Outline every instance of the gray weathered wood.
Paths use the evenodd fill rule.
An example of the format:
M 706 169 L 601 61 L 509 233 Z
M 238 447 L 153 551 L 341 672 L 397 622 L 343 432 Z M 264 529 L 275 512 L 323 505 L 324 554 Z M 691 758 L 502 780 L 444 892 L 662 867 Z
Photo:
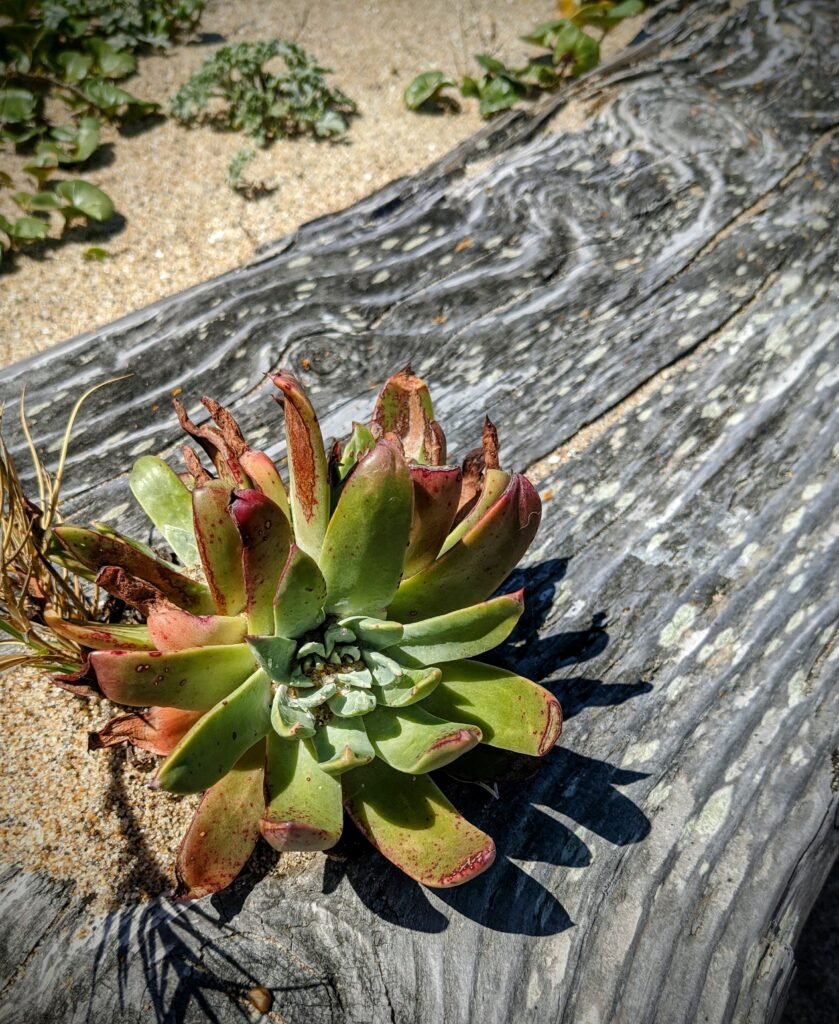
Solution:
M 453 443 L 472 444 L 485 407 L 501 426 L 505 454 L 522 467 L 570 439 L 583 455 L 540 467 L 547 508 L 542 533 L 517 581 L 528 585 L 527 617 L 503 655 L 559 694 L 569 718 L 563 743 L 534 778 L 501 787 L 499 801 L 474 786 L 445 782 L 466 814 L 497 837 L 500 863 L 478 882 L 444 894 L 420 890 L 354 838 L 292 879 L 260 878 L 257 866 L 226 894 L 185 909 L 161 899 L 97 920 L 61 885 L 15 870 L 0 878 L 4 920 L 0 958 L 7 982 L 0 1021 L 244 1020 L 242 993 L 256 983 L 275 991 L 276 1018 L 289 1022 L 562 1021 L 580 1024 L 773 1021 L 792 972 L 794 940 L 839 849 L 837 782 L 831 759 L 839 743 L 837 670 L 839 450 L 839 287 L 838 8 L 829 0 L 755 0 L 741 4 L 677 2 L 660 8 L 637 58 L 600 70 L 568 94 L 604 100 L 579 133 L 550 131 L 561 97 L 531 120 L 514 115 L 425 175 L 394 185 L 351 210 L 304 229 L 254 263 L 1 375 L 8 396 L 26 379 L 32 406 L 72 394 L 96 377 L 133 369 L 138 378 L 93 397 L 71 470 L 72 503 L 80 516 L 115 508 L 127 499 L 118 473 L 140 442 L 157 451 L 175 440 L 165 400 L 175 386 L 229 401 L 250 428 L 276 422 L 264 397 L 253 394 L 259 370 L 309 359 L 305 378 L 334 428 L 369 407 L 371 387 L 409 355 L 431 382 Z M 38 441 L 53 445 L 60 428 L 54 404 L 35 415 Z M 32 905 L 37 924 L 22 930 L 19 909 Z

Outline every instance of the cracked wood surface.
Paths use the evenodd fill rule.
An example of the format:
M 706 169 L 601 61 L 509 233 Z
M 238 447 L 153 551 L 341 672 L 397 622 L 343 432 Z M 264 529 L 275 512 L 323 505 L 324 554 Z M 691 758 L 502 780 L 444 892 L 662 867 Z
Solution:
M 139 375 L 92 397 L 68 472 L 75 514 L 131 519 L 120 469 L 141 451 L 165 450 L 176 439 L 166 400 L 175 386 L 230 402 L 252 434 L 264 440 L 280 433 L 264 394 L 254 394 L 261 370 L 301 362 L 328 431 L 369 409 L 372 387 L 409 356 L 430 381 L 453 446 L 471 447 L 485 407 L 500 426 L 507 461 L 522 467 L 566 446 L 532 468 L 547 502 L 543 531 L 512 585 L 528 587 L 527 615 L 502 655 L 557 693 L 569 718 L 562 744 L 534 777 L 500 787 L 500 801 L 479 788 L 443 781 L 467 816 L 496 836 L 500 857 L 492 871 L 466 888 L 438 893 L 419 889 L 353 837 L 291 879 L 260 878 L 255 868 L 222 896 L 185 908 L 161 899 L 95 919 L 63 884 L 12 869 L 2 877 L 3 1022 L 245 1020 L 243 993 L 257 983 L 275 992 L 275 1019 L 290 1022 L 559 1021 L 580 1023 L 766 1022 L 777 1019 L 794 966 L 794 941 L 839 849 L 837 785 L 831 759 L 839 741 L 837 674 L 839 449 L 837 293 L 839 168 L 839 11 L 831 0 L 755 0 L 736 4 L 676 2 L 659 8 L 635 57 L 601 69 L 529 118 L 513 114 L 427 172 L 300 231 L 249 266 L 2 373 L 3 394 L 13 397 L 25 378 L 39 444 L 54 448 L 61 425 L 55 411 L 90 382 L 130 370 Z M 564 103 L 598 99 L 581 132 L 555 131 Z

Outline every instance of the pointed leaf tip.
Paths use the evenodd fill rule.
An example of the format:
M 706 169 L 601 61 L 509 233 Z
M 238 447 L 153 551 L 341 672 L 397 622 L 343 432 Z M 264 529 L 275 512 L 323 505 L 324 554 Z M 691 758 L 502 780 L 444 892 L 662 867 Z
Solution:
M 468 532 L 450 549 L 429 566 L 409 579 L 403 580 L 388 610 L 388 616 L 401 622 L 408 623 L 468 606 L 485 599 L 503 582 L 524 554 L 536 534 L 541 518 L 541 500 L 530 482 L 520 474 L 514 474 L 503 493 Z
M 435 419 L 429 391 L 424 381 L 413 375 L 410 365 L 388 378 L 383 386 L 377 399 L 370 425 L 373 434 L 378 437 L 393 435 L 401 442 L 406 457 L 409 461 L 429 465 L 441 465 L 445 460 L 445 439 L 442 431 Z
M 290 481 L 290 503 L 295 542 L 314 559 L 318 558 L 329 519 L 331 497 L 325 449 L 316 413 L 299 380 L 289 372 L 281 371 L 269 377 L 282 394 L 279 400 L 283 406 Z

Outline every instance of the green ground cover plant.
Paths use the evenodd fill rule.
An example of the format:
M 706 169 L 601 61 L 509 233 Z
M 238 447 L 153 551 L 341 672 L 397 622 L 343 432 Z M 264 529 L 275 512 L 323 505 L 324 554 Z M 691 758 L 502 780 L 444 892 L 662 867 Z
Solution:
M 157 111 L 157 106 L 136 96 L 119 84 L 136 72 L 136 53 L 171 45 L 198 24 L 205 0 L 119 0 L 115 3 L 102 0 L 3 0 L 0 4 L 0 142 L 27 157 L 23 170 L 27 178 L 25 188 L 8 173 L 0 173 L 0 189 L 22 213 L 13 218 L 0 215 L 0 259 L 48 237 L 55 223 L 61 235 L 69 224 L 109 221 L 115 210 L 108 194 L 81 177 L 101 145 L 102 122 L 121 124 Z
M 481 72 L 463 76 L 459 83 L 439 70 L 426 71 L 417 76 L 404 91 L 404 102 L 409 109 L 426 111 L 457 110 L 460 106 L 448 90 L 458 88 L 462 97 L 478 99 L 480 116 L 486 118 L 510 108 L 520 101 L 554 89 L 566 78 L 580 75 L 596 66 L 600 59 L 600 44 L 607 33 L 624 19 L 643 13 L 643 0 L 607 0 L 582 5 L 572 0 L 561 5 L 566 16 L 539 24 L 522 39 L 545 50 L 519 67 L 512 67 L 490 54 L 474 55 Z M 591 29 L 599 33 L 599 37 L 593 35 Z
M 204 123 L 226 130 L 243 132 L 263 148 L 279 137 L 287 138 L 308 134 L 323 139 L 339 139 L 346 134 L 350 117 L 357 112 L 357 104 L 340 89 L 330 84 L 325 77 L 330 70 L 319 65 L 315 57 L 293 43 L 278 39 L 224 46 L 211 55 L 170 100 L 169 111 L 176 120 L 187 126 Z M 256 153 L 251 149 L 240 149 L 233 155 L 227 169 L 226 180 L 235 190 L 247 195 L 252 188 L 243 177 L 244 167 Z M 278 60 L 284 65 L 280 70 L 275 67 Z

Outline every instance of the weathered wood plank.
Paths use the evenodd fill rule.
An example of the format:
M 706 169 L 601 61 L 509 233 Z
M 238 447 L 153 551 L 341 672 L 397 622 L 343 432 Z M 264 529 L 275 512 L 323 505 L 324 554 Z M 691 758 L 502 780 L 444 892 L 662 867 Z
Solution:
M 118 431 L 136 428 L 151 450 L 170 443 L 170 425 L 148 414 L 194 361 L 201 364 L 196 385 L 229 399 L 252 426 L 265 416 L 251 392 L 257 369 L 307 356 L 313 388 L 333 425 L 364 409 L 372 385 L 409 353 L 432 382 L 456 444 L 468 444 L 485 404 L 498 420 L 513 461 L 528 463 L 571 436 L 579 454 L 535 467 L 550 498 L 538 546 L 518 578 L 529 590 L 527 617 L 505 655 L 556 692 L 570 715 L 564 742 L 535 777 L 502 788 L 500 801 L 478 788 L 446 781 L 459 806 L 498 839 L 500 863 L 479 881 L 445 894 L 419 889 L 353 838 L 293 880 L 245 877 L 228 893 L 185 909 L 159 900 L 101 920 L 77 905 L 23 952 L 26 967 L 5 992 L 0 1021 L 30 1021 L 240 1020 L 243 992 L 256 983 L 273 988 L 278 1017 L 288 1022 L 560 1021 L 647 1024 L 771 1021 L 782 1002 L 798 931 L 839 848 L 837 780 L 830 759 L 839 744 L 838 687 L 839 303 L 839 144 L 835 68 L 839 53 L 839 10 L 826 0 L 676 5 L 663 10 L 642 59 L 600 75 L 608 100 L 577 134 L 555 134 L 509 119 L 493 163 L 462 176 L 458 161 L 310 229 L 262 262 L 179 297 L 2 377 L 9 394 L 25 374 L 33 403 L 47 400 L 55 378 L 67 392 L 97 374 L 138 367 L 144 389 L 125 384 Z M 82 514 L 122 501 L 117 469 L 136 440 L 132 433 L 76 480 L 75 504 Z M 77 451 L 96 451 L 113 420 L 114 394 L 99 393 Z M 53 444 L 57 426 L 53 408 L 36 416 L 40 439 Z M 243 351 L 228 369 L 221 353 Z
M 497 160 L 469 174 L 469 148 L 445 175 L 409 181 L 329 224 L 303 231 L 279 254 L 172 298 L 1 374 L 0 395 L 13 397 L 26 379 L 38 442 L 54 449 L 60 443 L 56 401 L 67 402 L 90 382 L 125 373 L 138 375 L 91 398 L 70 463 L 67 494 L 95 490 L 96 498 L 78 502 L 81 513 L 123 503 L 122 484 L 103 490 L 138 450 L 162 450 L 177 437 L 168 397 L 179 386 L 194 405 L 205 390 L 242 411 L 244 420 L 278 436 L 268 406 L 250 400 L 263 371 L 281 364 L 311 366 L 303 375 L 336 426 L 370 403 L 369 389 L 409 356 L 434 385 L 459 446 L 472 446 L 484 408 L 508 426 L 507 449 L 514 462 L 544 454 L 721 325 L 748 300 L 783 254 L 767 239 L 739 278 L 716 275 L 714 239 L 806 158 L 808 148 L 836 118 L 835 96 L 826 83 L 820 48 L 808 45 L 810 28 L 828 43 L 832 5 L 804 3 L 796 15 L 753 4 L 725 19 L 722 5 L 685 5 L 686 15 L 664 22 L 661 41 L 637 66 L 603 77 L 601 96 L 610 99 L 580 133 L 529 133 L 519 129 Z M 712 299 L 697 307 L 708 279 L 716 282 Z M 811 82 L 809 91 L 788 88 L 793 63 L 797 83 Z M 659 59 L 664 45 L 674 46 L 668 60 Z M 521 429 L 538 416 L 540 430 Z M 701 66 L 689 64 L 695 52 L 702 52 Z

